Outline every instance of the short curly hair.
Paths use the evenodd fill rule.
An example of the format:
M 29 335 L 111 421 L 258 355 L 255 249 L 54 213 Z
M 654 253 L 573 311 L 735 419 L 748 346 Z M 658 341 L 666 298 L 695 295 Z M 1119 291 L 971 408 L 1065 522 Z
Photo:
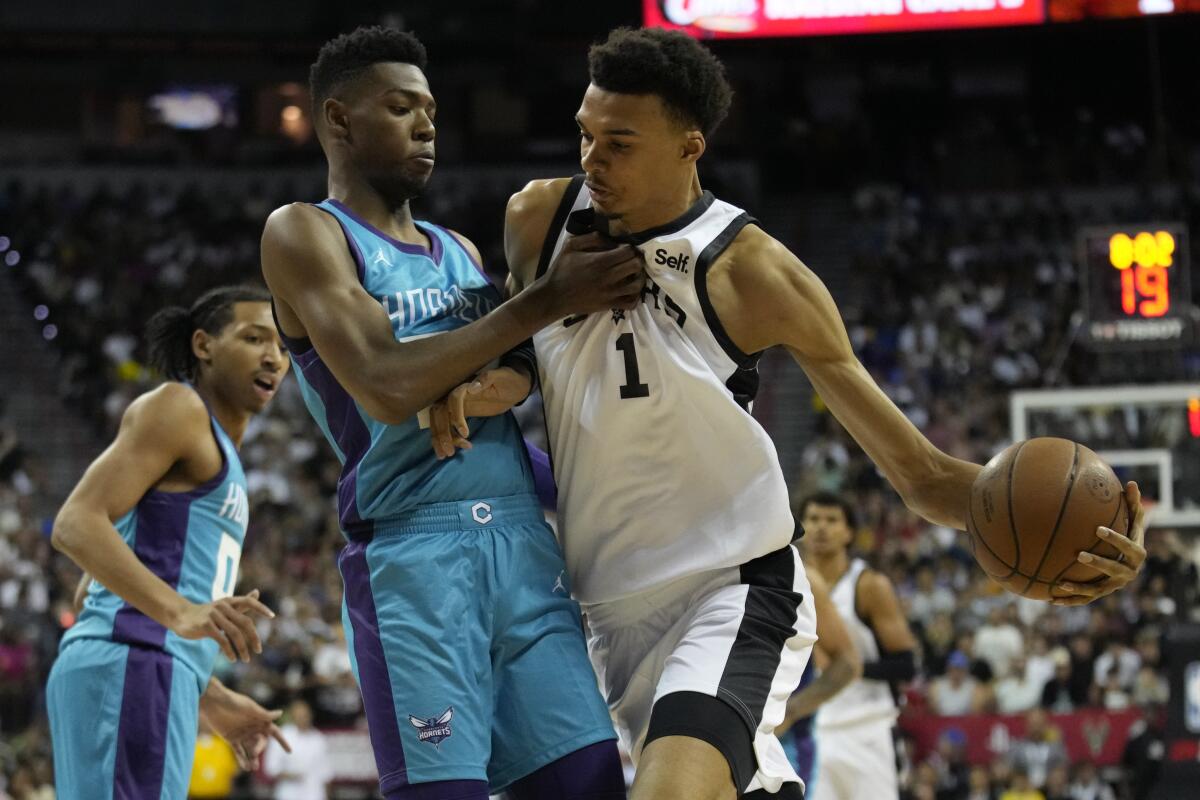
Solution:
M 706 135 L 711 134 L 725 118 L 729 110 L 733 94 L 725 75 L 724 67 L 712 52 L 695 40 L 679 32 L 652 28 L 636 29 L 623 27 L 612 31 L 604 42 L 591 46 L 588 56 L 590 80 L 593 84 L 604 90 L 625 94 L 653 94 L 660 97 L 668 111 L 683 124 L 697 127 Z
M 427 64 L 426 48 L 413 33 L 382 26 L 362 26 L 349 33 L 343 34 L 325 43 L 319 52 L 317 59 L 310 67 L 309 81 L 314 111 L 318 113 L 324 101 L 332 95 L 338 87 L 355 78 L 376 63 L 394 62 L 411 64 L 424 71 Z

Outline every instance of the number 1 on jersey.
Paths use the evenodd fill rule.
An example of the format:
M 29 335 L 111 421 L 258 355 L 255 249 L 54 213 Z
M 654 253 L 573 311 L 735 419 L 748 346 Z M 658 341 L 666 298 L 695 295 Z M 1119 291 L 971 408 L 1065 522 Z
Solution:
M 649 396 L 649 388 L 647 384 L 640 382 L 640 376 L 635 347 L 633 332 L 625 332 L 618 337 L 615 344 L 616 350 L 623 352 L 626 375 L 626 383 L 620 387 L 620 398 L 627 399 Z

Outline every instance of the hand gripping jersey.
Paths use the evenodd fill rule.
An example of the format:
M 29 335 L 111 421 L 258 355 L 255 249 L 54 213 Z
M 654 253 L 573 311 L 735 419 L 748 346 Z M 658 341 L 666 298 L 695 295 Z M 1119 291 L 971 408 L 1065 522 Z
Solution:
M 742 353 L 727 335 L 708 300 L 707 269 L 752 219 L 747 213 L 706 193 L 675 221 L 624 239 L 643 252 L 648 280 L 639 306 L 628 312 L 615 311 L 563 319 L 534 335 L 555 476 L 558 484 L 560 533 L 576 596 L 586 604 L 610 601 L 704 571 L 739 565 L 788 545 L 794 530 L 787 490 L 772 440 L 749 412 L 758 386 L 757 355 Z M 594 217 L 582 175 L 571 179 L 547 235 L 537 272 L 543 274 L 573 232 L 583 232 Z

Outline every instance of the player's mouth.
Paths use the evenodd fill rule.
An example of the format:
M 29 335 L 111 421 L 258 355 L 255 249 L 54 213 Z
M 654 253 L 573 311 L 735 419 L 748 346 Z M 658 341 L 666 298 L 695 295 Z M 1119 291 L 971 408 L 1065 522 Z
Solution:
M 253 383 L 257 394 L 265 401 L 271 399 L 275 393 L 278 387 L 277 378 L 272 375 L 260 374 L 254 378 Z
M 607 198 L 611 197 L 611 191 L 601 185 L 590 182 L 585 182 L 585 185 L 589 191 L 593 200 L 603 201 Z
M 415 162 L 420 165 L 431 168 L 435 165 L 435 155 L 433 150 L 426 150 L 410 156 L 409 160 Z

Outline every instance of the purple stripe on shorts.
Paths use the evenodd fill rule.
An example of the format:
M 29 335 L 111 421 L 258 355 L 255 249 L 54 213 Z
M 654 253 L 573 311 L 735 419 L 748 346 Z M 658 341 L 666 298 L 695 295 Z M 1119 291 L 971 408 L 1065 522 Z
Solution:
M 178 584 L 184 555 L 192 496 L 157 492 L 152 492 L 143 497 L 136 509 L 137 518 L 134 548 L 135 555 L 150 571 L 174 589 Z M 113 640 L 117 642 L 161 648 L 165 645 L 166 629 L 127 603 L 115 615 L 113 627 Z
M 127 658 L 113 779 L 113 800 L 156 800 L 161 794 L 166 759 L 173 665 L 173 658 L 165 652 L 130 646 Z
M 345 600 L 353 634 L 353 644 L 359 682 L 380 781 L 380 791 L 385 794 L 407 785 L 406 762 L 395 709 L 389 671 L 381 640 L 366 554 L 367 543 L 351 542 L 339 554 L 339 565 L 345 588 Z
M 317 358 L 302 369 L 305 378 L 321 398 L 325 409 L 326 423 L 345 459 L 338 485 L 338 501 L 339 515 L 342 529 L 347 531 L 361 526 L 362 520 L 357 505 L 357 472 L 360 462 L 370 446 L 370 434 L 351 396 L 337 381 L 323 361 Z
M 548 454 L 526 439 L 524 443 L 530 458 L 535 490 L 543 509 L 557 511 L 557 489 L 550 460 Z
M 486 800 L 490 796 L 487 781 L 463 780 L 450 780 L 408 785 L 384 794 L 385 800 Z

